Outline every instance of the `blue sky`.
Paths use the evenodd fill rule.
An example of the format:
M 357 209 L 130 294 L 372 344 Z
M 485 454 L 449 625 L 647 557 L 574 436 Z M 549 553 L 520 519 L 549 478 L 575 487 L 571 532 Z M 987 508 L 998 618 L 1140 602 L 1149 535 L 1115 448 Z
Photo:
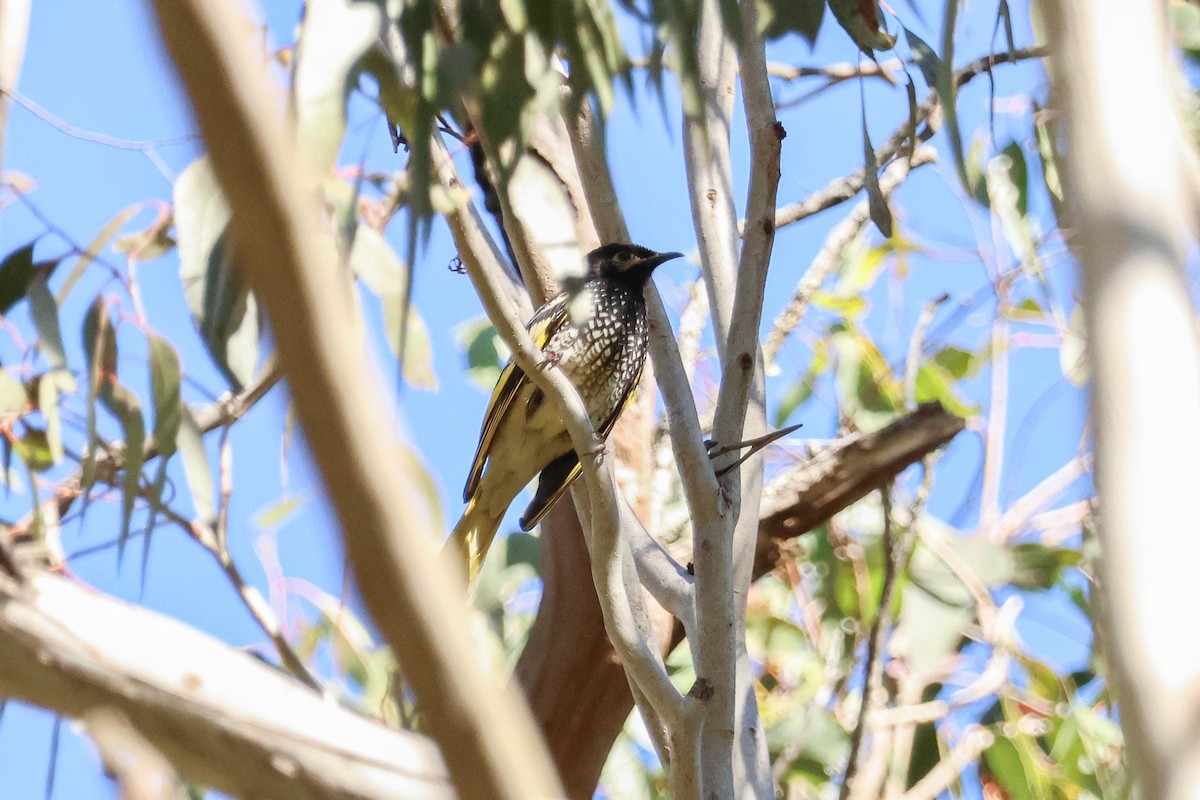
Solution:
M 20 93 L 77 128 L 128 141 L 175 140 L 194 131 L 143 3 L 35 2 Z M 949 163 L 915 173 L 893 202 L 903 231 L 937 256 L 914 256 L 910 276 L 902 285 L 888 273 L 869 293 L 870 328 L 893 363 L 901 359 L 923 303 L 946 291 L 952 298 L 933 325 L 944 342 L 975 349 L 987 336 L 995 302 L 985 291 L 979 303 L 956 314 L 956 302 L 988 286 L 987 270 L 974 253 L 979 232 L 990 242 L 987 218 L 963 196 Z M 280 469 L 286 395 L 278 389 L 236 428 L 231 543 L 233 555 L 253 582 L 264 581 L 255 543 L 275 542 L 283 571 L 339 596 L 343 572 L 334 519 L 319 497 L 301 443 L 286 455 L 287 480 Z M 429 326 L 441 386 L 437 392 L 403 391 L 396 425 L 422 452 L 439 486 L 447 521 L 461 511 L 460 488 L 487 396 L 464 377 L 454 331 L 482 313 L 467 279 L 446 268 L 456 253 L 441 224 L 436 224 L 416 276 L 416 305 Z M 18 105 L 11 109 L 3 168 L 30 176 L 38 183 L 30 198 L 39 212 L 84 246 L 116 212 L 133 203 L 171 198 L 171 181 L 144 154 L 70 137 Z M 656 99 L 641 91 L 636 110 L 622 97 L 609 122 L 610 161 L 634 241 L 659 250 L 695 251 L 673 95 L 665 119 Z M 84 581 L 185 621 L 237 646 L 257 645 L 263 638 L 211 561 L 176 531 L 164 528 L 155 538 L 143 594 L 135 549 L 119 572 L 112 550 L 72 561 L 69 568 Z M 1005 501 L 1019 497 L 1076 451 L 1083 427 L 1083 396 L 1062 381 L 1056 350 L 1027 347 L 1012 355 L 1007 451 L 1020 465 L 1006 472 Z M 784 143 L 780 202 L 796 200 L 862 165 L 860 87 L 850 82 L 779 115 L 789 133 Z M 138 268 L 149 321 L 155 329 L 180 345 L 185 370 L 195 380 L 184 392 L 190 402 L 203 402 L 225 390 L 190 325 L 173 254 Z M 42 797 L 53 718 L 11 703 L 0 725 L 0 775 L 10 798 Z M 966 432 L 949 450 L 940 465 L 931 510 L 968 530 L 976 520 L 980 437 Z M 830 211 L 779 233 L 768 286 L 766 320 L 772 319 L 842 213 Z M 1026 643 L 1070 667 L 1091 635 L 1079 618 L 1064 613 L 1062 599 L 1050 597 L 1029 602 L 1020 629 Z M 995 133 L 1001 148 L 1013 136 L 1033 155 L 1027 107 L 1010 99 L 1030 91 L 1044 96 L 1045 77 L 1036 63 L 1002 68 L 995 77 Z M 64 726 L 54 797 L 114 797 L 86 741 Z M 369 101 L 355 99 L 343 163 L 353 164 L 364 150 L 370 167 L 395 171 L 403 166 Z M 55 258 L 69 249 L 19 202 L 0 211 L 0 256 L 39 236 L 36 258 Z M 804 65 L 854 59 L 854 47 L 828 18 L 815 52 L 794 37 L 772 46 L 771 57 Z M 904 92 L 873 83 L 866 84 L 868 130 L 877 146 L 908 113 Z M 77 325 L 86 306 L 104 285 L 102 270 L 93 270 L 61 311 L 72 367 L 82 364 Z M 68 553 L 113 536 L 118 522 L 114 502 L 94 504 L 83 530 L 67 527 L 63 545 Z M 964 16 L 958 63 L 986 52 L 992 31 L 991 11 L 974 6 Z M 979 79 L 959 97 L 965 136 L 986 131 L 989 86 Z M 837 410 L 819 396 L 792 419 L 803 422 L 805 439 L 832 435 Z M 657 271 L 655 280 L 669 303 L 678 306 L 697 267 L 679 260 Z M 805 369 L 810 352 L 795 340 L 781 354 L 782 375 L 768 382 L 774 399 Z M 299 2 L 267 3 L 265 13 L 275 45 L 289 39 L 298 16 Z M 169 174 L 177 174 L 202 151 L 197 141 L 157 149 Z M 133 330 L 122 330 L 122 370 L 144 370 L 144 348 Z M 287 497 L 303 502 L 278 530 L 266 531 L 255 521 Z M 1066 264 L 1050 270 L 1051 293 L 1069 311 L 1074 277 Z M 734 141 L 737 186 L 746 185 L 745 132 L 740 109 L 735 109 Z M 987 369 L 965 386 L 967 401 L 986 404 L 991 376 Z M 900 4 L 901 18 L 935 47 L 940 35 Z M 0 503 L 6 518 L 18 518 L 28 507 L 28 494 L 16 492 Z M 137 230 L 152 222 L 156 211 L 147 208 L 125 230 Z M 925 20 L 939 20 L 942 3 L 921 3 Z M 388 238 L 403 253 L 403 224 L 393 224 Z M 1032 41 L 1027 22 L 1018 20 L 1018 45 Z M 395 368 L 382 346 L 376 356 L 388 376 Z M 30 330 L 19 306 L 12 314 L 19 329 Z M 1041 191 L 1030 202 L 1043 215 L 1047 201 Z M 4 341 L 0 358 L 8 366 L 15 350 Z M 796 98 L 803 90 L 788 86 L 779 95 Z M 120 266 L 124 257 L 109 251 L 106 257 Z M 946 154 L 942 135 L 933 141 Z

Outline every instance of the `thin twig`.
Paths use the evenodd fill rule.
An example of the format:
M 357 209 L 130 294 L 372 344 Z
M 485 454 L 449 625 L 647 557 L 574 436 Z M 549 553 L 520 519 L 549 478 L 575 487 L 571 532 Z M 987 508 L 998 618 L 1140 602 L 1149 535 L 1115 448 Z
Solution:
M 804 200 L 780 208 L 776 216 L 776 228 L 792 224 L 852 198 L 864 187 L 863 169 L 849 175 L 838 179 Z M 1048 56 L 1048 49 L 1044 47 L 1022 48 L 1004 56 L 988 55 L 971 62 L 956 72 L 956 87 L 961 87 L 979 75 L 987 73 L 999 63 L 1011 63 Z M 924 126 L 917 135 L 920 141 L 928 141 L 941 127 L 940 104 L 936 92 L 931 91 L 917 108 L 917 123 Z M 905 120 L 876 152 L 876 164 L 885 164 L 897 155 L 912 136 L 909 120 Z
M 993 744 L 995 738 L 991 731 L 979 725 L 973 725 L 966 730 L 958 744 L 911 788 L 901 796 L 900 800 L 931 800 L 939 795 L 954 783 L 965 769 L 978 761 L 979 756 Z
M 894 86 L 898 85 L 895 73 L 902 70 L 906 64 L 904 60 L 896 58 L 881 62 L 872 60 L 855 63 L 847 62 L 816 66 L 793 65 L 776 62 L 768 62 L 766 68 L 770 77 L 790 82 L 810 77 L 819 77 L 826 78 L 829 86 L 856 78 L 881 78 Z
M 215 534 L 217 546 L 224 552 L 228 553 L 228 517 L 231 498 L 233 490 L 233 470 L 232 461 L 233 457 L 230 439 L 231 425 L 222 427 L 218 448 L 219 456 L 219 501 L 216 520 Z
M 882 584 L 878 608 L 868 639 L 865 659 L 866 669 L 861 703 L 855 728 L 850 739 L 850 751 L 839 795 L 840 800 L 846 800 L 850 795 L 854 778 L 859 768 L 869 716 L 887 702 L 882 681 L 884 654 L 883 642 L 891 623 L 891 611 L 897 576 L 907 559 L 910 537 L 905 536 L 900 541 L 894 540 L 891 500 L 891 486 L 880 489 L 883 518 L 882 544 L 884 556 Z
M 200 521 L 188 518 L 148 492 L 142 492 L 143 499 L 153 507 L 154 511 L 181 529 L 213 557 L 235 590 L 250 615 L 273 644 L 285 668 L 304 684 L 320 692 L 323 686 L 311 673 L 284 634 L 277 615 L 255 587 L 247 583 L 227 549 L 216 532 Z
M 776 318 L 763 346 L 763 355 L 768 371 L 772 370 L 775 359 L 786 338 L 800 323 L 814 294 L 832 272 L 845 248 L 863 231 L 870 217 L 868 200 L 864 199 L 857 204 L 847 217 L 830 231 L 821 250 L 797 285 L 789 302 Z M 936 160 L 936 152 L 930 147 L 919 147 L 910 159 L 896 159 L 885 169 L 879 181 L 880 191 L 887 198 L 907 177 L 911 169 Z
M 141 151 L 153 150 L 157 148 L 192 144 L 201 140 L 199 134 L 191 134 L 175 137 L 153 140 L 128 140 L 86 130 L 72 125 L 17 91 L 6 91 L 0 86 L 0 95 L 6 95 L 41 120 L 70 137 L 118 149 Z
M 949 299 L 949 294 L 942 294 L 925 305 L 915 326 L 907 353 L 905 365 L 905 395 L 909 410 L 914 410 L 918 407 L 917 396 L 917 382 L 921 356 L 925 335 L 938 308 Z

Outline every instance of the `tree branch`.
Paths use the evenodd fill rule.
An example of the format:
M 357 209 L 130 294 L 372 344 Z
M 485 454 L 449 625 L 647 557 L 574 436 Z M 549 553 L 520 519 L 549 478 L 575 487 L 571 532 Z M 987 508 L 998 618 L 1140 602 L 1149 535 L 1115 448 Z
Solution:
M 560 789 L 528 713 L 515 692 L 498 687 L 483 672 L 465 628 L 466 610 L 462 583 L 438 563 L 427 531 L 441 527 L 416 486 L 405 478 L 394 457 L 391 431 L 380 424 L 389 417 L 354 330 L 343 321 L 351 317 L 351 288 L 337 269 L 337 251 L 318 214 L 315 177 L 304 173 L 292 139 L 282 129 L 272 97 L 252 57 L 226 34 L 237 26 L 237 14 L 228 3 L 209 0 L 156 0 L 155 6 L 167 47 L 178 67 L 209 148 L 210 159 L 232 210 L 231 234 L 244 276 L 267 310 L 300 419 L 343 528 L 344 540 L 364 601 L 401 662 L 433 737 L 438 741 L 461 796 L 471 798 L 526 798 L 557 795 Z
M 273 668 L 176 621 L 127 604 L 48 573 L 34 573 L 22 588 L 0 577 L 0 695 L 45 707 L 63 715 L 80 718 L 99 708 L 116 708 L 188 779 L 231 795 L 291 800 L 453 798 L 454 793 L 437 750 L 421 736 L 393 730 L 324 699 Z
M 1200 559 L 1200 539 L 1194 535 L 1195 476 L 1200 474 L 1200 365 L 1191 282 L 1186 266 L 1194 242 L 1188 233 L 1198 214 L 1192 185 L 1190 135 L 1180 118 L 1176 90 L 1178 75 L 1167 33 L 1166 6 L 1149 2 L 1117 3 L 1101 14 L 1080 0 L 1045 3 L 1047 31 L 1057 53 L 1054 88 L 1065 118 L 1068 203 L 1079 235 L 1072 237 L 1082 268 L 1096 446 L 1096 474 L 1100 500 L 1100 632 L 1120 706 L 1130 767 L 1146 800 L 1200 796 L 1200 743 L 1195 734 L 1200 711 L 1200 637 L 1175 625 L 1179 610 L 1200 604 L 1194 566 Z
M 902 417 L 879 431 L 847 437 L 778 476 L 765 490 L 754 571 L 755 575 L 762 575 L 774 568 L 780 557 L 779 547 L 791 539 L 818 526 L 837 512 L 894 478 L 907 467 L 948 442 L 964 428 L 966 421 L 945 411 L 937 403 L 929 403 Z
M 610 468 L 599 468 L 591 454 L 596 450 L 596 436 L 578 393 L 562 370 L 543 368 L 545 359 L 509 306 L 502 301 L 494 266 L 468 252 L 465 264 L 487 313 L 518 365 L 554 402 L 558 402 L 574 448 L 580 454 L 590 507 L 592 571 L 604 614 L 605 626 L 630 676 L 645 692 L 655 711 L 668 719 L 679 717 L 682 699 L 670 683 L 660 658 L 641 635 L 637 617 L 641 616 L 633 604 L 643 602 L 640 593 L 630 592 L 625 585 L 621 563 L 626 554 L 632 555 L 621 534 L 615 482 Z M 446 185 L 454 186 L 458 179 L 449 160 L 441 156 L 437 162 L 439 177 Z

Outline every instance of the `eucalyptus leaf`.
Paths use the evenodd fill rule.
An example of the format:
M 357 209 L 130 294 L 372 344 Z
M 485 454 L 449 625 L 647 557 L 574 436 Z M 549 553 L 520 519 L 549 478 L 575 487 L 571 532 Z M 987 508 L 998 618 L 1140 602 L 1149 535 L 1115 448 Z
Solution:
M 823 21 L 826 4 L 826 0 L 758 0 L 758 16 L 760 33 L 767 41 L 779 38 L 790 33 L 799 34 L 810 46 L 814 45 Z
M 886 32 L 882 25 L 882 12 L 878 3 L 874 0 L 828 0 L 829 6 L 839 24 L 863 52 L 872 56 L 876 50 L 889 50 L 894 46 L 896 37 Z
M 216 518 L 213 476 L 202 434 L 190 409 L 185 406 L 181 418 L 181 423 L 177 433 L 177 443 L 191 495 L 195 517 L 204 524 L 210 527 L 215 527 Z
M 59 323 L 58 306 L 48 287 L 48 277 L 43 275 L 33 278 L 28 290 L 34 324 L 38 334 L 39 350 L 53 370 L 66 370 L 67 364 Z
M 9 253 L 0 263 L 0 315 L 7 315 L 14 305 L 25 297 L 30 284 L 34 278 L 36 271 L 33 259 L 34 244 L 32 242 Z
M 879 168 L 867 128 L 864 103 L 863 107 L 862 130 L 864 157 L 864 187 L 868 196 L 869 212 L 871 220 L 885 237 L 891 238 L 893 234 L 893 221 L 891 212 L 886 198 L 883 194 L 878 179 L 878 172 Z
M 7 368 L 0 368 L 0 418 L 20 415 L 25 409 L 29 400 L 26 390 L 22 383 L 13 376 Z
M 259 353 L 259 324 L 257 306 L 253 297 L 240 281 L 230 256 L 226 234 L 229 211 L 206 158 L 201 158 L 188 166 L 176 181 L 174 194 L 176 231 L 179 243 L 180 275 L 188 305 L 204 342 L 217 365 L 235 391 L 240 391 L 252 380 Z
M 380 37 L 383 20 L 381 3 L 361 0 L 308 0 L 297 46 L 292 88 L 298 140 L 302 157 L 321 175 L 333 170 L 346 130 L 346 101 L 358 63 L 365 53 Z
M 122 210 L 108 221 L 104 227 L 79 257 L 57 295 L 57 301 L 61 305 L 92 262 L 101 254 L 103 250 L 113 238 L 143 207 L 143 203 L 137 203 Z
M 46 423 L 46 437 L 52 463 L 57 464 L 62 460 L 64 453 L 61 420 L 58 405 L 59 397 L 58 386 L 52 375 L 43 375 L 38 381 L 38 407 Z
M 148 334 L 152 392 L 155 410 L 154 437 L 160 456 L 165 460 L 175 453 L 178 433 L 182 423 L 183 407 L 181 396 L 181 372 L 178 357 L 173 346 L 159 335 Z

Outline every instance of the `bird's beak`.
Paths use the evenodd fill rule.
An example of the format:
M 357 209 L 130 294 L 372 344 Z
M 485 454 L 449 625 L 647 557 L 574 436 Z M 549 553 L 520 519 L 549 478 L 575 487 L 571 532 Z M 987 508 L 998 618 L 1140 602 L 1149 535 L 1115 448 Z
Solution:
M 683 256 L 683 254 L 678 252 L 670 252 L 666 253 L 658 253 L 643 260 L 642 264 L 648 271 L 653 269 L 665 262 Z

